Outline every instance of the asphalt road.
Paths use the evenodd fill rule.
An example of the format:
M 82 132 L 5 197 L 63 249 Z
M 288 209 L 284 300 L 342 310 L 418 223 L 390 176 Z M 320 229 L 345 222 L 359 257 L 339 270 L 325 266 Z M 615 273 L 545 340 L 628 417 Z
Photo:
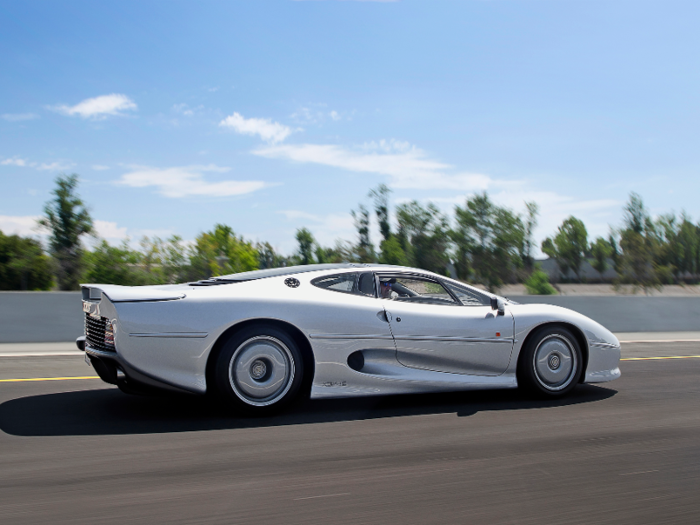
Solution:
M 290 413 L 268 419 L 241 419 L 229 416 L 200 399 L 176 397 L 144 398 L 127 396 L 95 379 L 0 383 L 0 523 L 143 523 L 360 524 L 493 524 L 498 523 L 543 524 L 700 523 L 700 358 L 624 361 L 622 379 L 602 386 L 580 386 L 567 400 L 543 402 L 525 399 L 516 391 L 505 391 L 310 402 Z M 93 375 L 77 356 L 0 358 L 0 379 Z M 700 355 L 700 342 L 623 344 L 624 357 Z

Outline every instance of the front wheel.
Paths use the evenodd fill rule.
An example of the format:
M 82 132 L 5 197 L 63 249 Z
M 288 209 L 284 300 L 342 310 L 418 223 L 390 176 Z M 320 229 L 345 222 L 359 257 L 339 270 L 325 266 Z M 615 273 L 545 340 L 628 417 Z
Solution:
M 290 402 L 297 394 L 301 385 L 304 371 L 302 357 L 293 339 L 284 332 L 274 327 L 262 325 L 244 329 L 233 336 L 225 345 L 218 357 L 216 367 L 216 382 L 220 394 L 236 408 L 250 414 L 264 415 L 279 409 Z
M 529 340 L 520 357 L 518 369 L 518 379 L 522 386 L 528 390 L 549 397 L 560 397 L 569 393 L 579 381 L 582 371 L 582 354 L 577 340 L 569 330 L 561 327 L 546 327 L 541 329 Z

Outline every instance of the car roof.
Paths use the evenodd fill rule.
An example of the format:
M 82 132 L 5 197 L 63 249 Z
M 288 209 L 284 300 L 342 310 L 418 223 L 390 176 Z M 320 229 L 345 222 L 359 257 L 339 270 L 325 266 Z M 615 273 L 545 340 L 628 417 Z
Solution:
M 353 269 L 400 270 L 404 271 L 413 269 L 400 266 L 377 264 L 349 263 L 335 263 L 331 264 L 315 264 L 273 268 L 257 270 L 219 276 L 213 279 L 229 281 L 247 281 L 302 273 L 331 270 L 348 270 Z M 421 272 L 430 273 L 423 270 L 416 270 Z

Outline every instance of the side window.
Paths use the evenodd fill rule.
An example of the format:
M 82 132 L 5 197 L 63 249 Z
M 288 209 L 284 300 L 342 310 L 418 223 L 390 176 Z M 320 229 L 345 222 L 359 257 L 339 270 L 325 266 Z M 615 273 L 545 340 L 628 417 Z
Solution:
M 357 292 L 359 295 L 363 295 L 371 297 L 376 297 L 375 288 L 375 280 L 373 272 L 365 272 L 360 274 L 357 283 Z
M 357 277 L 357 273 L 344 273 L 339 275 L 326 276 L 315 279 L 310 282 L 315 286 L 325 289 L 347 293 L 354 293 L 356 279 Z
M 427 279 L 422 279 L 418 277 L 412 277 L 396 275 L 397 276 L 380 276 L 379 281 L 380 285 L 379 295 L 381 298 L 400 301 L 417 303 L 434 304 L 453 305 L 457 304 L 447 290 L 438 282 Z
M 450 283 L 446 283 L 447 288 L 460 300 L 463 305 L 468 306 L 486 306 L 490 305 L 490 301 L 488 297 L 466 287 L 457 286 Z

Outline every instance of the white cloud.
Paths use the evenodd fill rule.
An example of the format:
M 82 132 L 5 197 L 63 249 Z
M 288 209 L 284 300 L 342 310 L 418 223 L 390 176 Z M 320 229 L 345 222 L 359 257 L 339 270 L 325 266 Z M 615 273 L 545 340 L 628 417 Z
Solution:
M 333 246 L 336 240 L 340 239 L 345 240 L 354 240 L 357 235 L 352 216 L 348 213 L 319 215 L 297 210 L 283 210 L 276 212 L 282 215 L 297 227 L 307 226 L 313 234 L 318 243 L 324 246 Z M 293 232 L 290 237 L 291 240 L 285 248 L 290 252 L 294 250 L 293 239 Z
M 598 236 L 606 237 L 610 227 L 618 222 L 620 211 L 624 203 L 614 199 L 601 199 L 581 200 L 574 196 L 565 195 L 549 190 L 526 190 L 521 187 L 504 187 L 499 191 L 489 195 L 494 202 L 513 209 L 520 213 L 525 213 L 525 202 L 536 202 L 539 206 L 538 226 L 535 232 L 535 236 L 538 246 L 546 236 L 551 236 L 566 218 L 572 215 L 580 219 L 585 223 L 589 236 L 589 241 Z
M 219 126 L 230 128 L 240 134 L 253 135 L 258 135 L 264 140 L 273 144 L 284 141 L 292 132 L 291 128 L 267 119 L 254 118 L 246 119 L 239 113 L 235 112 L 220 122 Z
M 421 150 L 405 142 L 391 141 L 380 141 L 365 144 L 355 150 L 333 145 L 319 145 L 311 144 L 270 146 L 258 149 L 252 152 L 262 157 L 284 159 L 296 162 L 325 165 L 356 172 L 382 174 L 390 177 L 390 185 L 396 188 L 427 189 L 450 189 L 464 192 L 487 189 L 493 182 L 489 175 L 470 173 L 460 173 L 452 174 L 445 171 L 452 166 L 431 159 Z
M 41 216 L 30 215 L 32 216 L 8 216 L 0 215 L 0 230 L 6 235 L 35 236 L 39 230 L 37 223 Z
M 195 107 L 191 107 L 184 103 L 179 104 L 175 104 L 172 109 L 176 112 L 188 117 L 194 116 L 196 112 L 201 111 L 205 106 L 201 105 Z
M 179 198 L 189 196 L 217 196 L 222 197 L 247 194 L 272 185 L 262 181 L 225 180 L 213 182 L 206 181 L 203 173 L 227 173 L 231 168 L 208 165 L 206 166 L 194 166 L 163 168 L 136 166 L 132 167 L 132 171 L 125 174 L 118 180 L 117 184 L 140 188 L 149 187 L 155 187 L 161 195 L 172 198 Z
M 11 114 L 8 113 L 0 115 L 0 117 L 9 122 L 18 122 L 31 120 L 39 118 L 39 115 L 33 113 L 29 113 Z
M 17 157 L 0 160 L 0 165 L 4 165 L 22 167 L 31 167 L 41 171 L 66 171 L 76 166 L 75 163 L 63 161 L 58 161 L 50 163 L 41 163 L 33 162 Z
M 123 116 L 125 110 L 137 110 L 137 105 L 130 98 L 122 94 L 108 94 L 84 100 L 73 106 L 61 105 L 50 107 L 48 108 L 65 115 L 72 116 L 79 116 L 83 118 L 92 118 L 99 119 L 108 116 Z
M 57 161 L 59 162 L 47 163 L 43 163 L 39 165 L 32 163 L 32 166 L 36 167 L 37 170 L 46 171 L 64 171 L 69 170 L 77 165 L 71 162 L 67 162 Z
M 297 123 L 308 125 L 315 124 L 321 125 L 329 119 L 336 121 L 342 120 L 344 118 L 351 120 L 348 113 L 342 113 L 335 110 L 328 111 L 326 103 L 314 103 L 307 106 L 302 106 L 289 116 Z M 351 115 L 354 111 L 350 113 Z
M 134 240 L 140 241 L 143 237 L 147 237 L 151 239 L 157 237 L 161 239 L 166 239 L 176 234 L 176 232 L 170 229 L 140 229 L 136 230 L 131 230 L 131 234 Z
M 127 227 L 119 227 L 116 222 L 98 220 L 94 220 L 93 224 L 96 235 L 101 238 L 110 241 L 120 241 L 127 238 Z
M 39 226 L 37 222 L 42 217 L 37 215 L 32 215 L 28 216 L 0 216 L 0 230 L 6 235 L 18 235 L 28 237 L 40 238 L 46 241 L 49 233 L 46 228 Z M 118 226 L 116 222 L 97 220 L 93 220 L 93 226 L 97 236 L 108 241 L 113 244 L 120 242 L 128 237 L 127 232 L 127 228 Z M 91 246 L 96 243 L 85 235 L 84 239 Z
M 110 168 L 110 167 L 105 165 L 101 165 L 95 164 L 97 165 L 93 165 L 90 167 L 94 170 L 99 171 L 109 170 Z
M 0 161 L 0 165 L 5 165 L 21 167 L 26 167 L 28 164 L 26 160 L 16 157 L 12 157 L 14 158 L 3 159 L 5 160 Z

